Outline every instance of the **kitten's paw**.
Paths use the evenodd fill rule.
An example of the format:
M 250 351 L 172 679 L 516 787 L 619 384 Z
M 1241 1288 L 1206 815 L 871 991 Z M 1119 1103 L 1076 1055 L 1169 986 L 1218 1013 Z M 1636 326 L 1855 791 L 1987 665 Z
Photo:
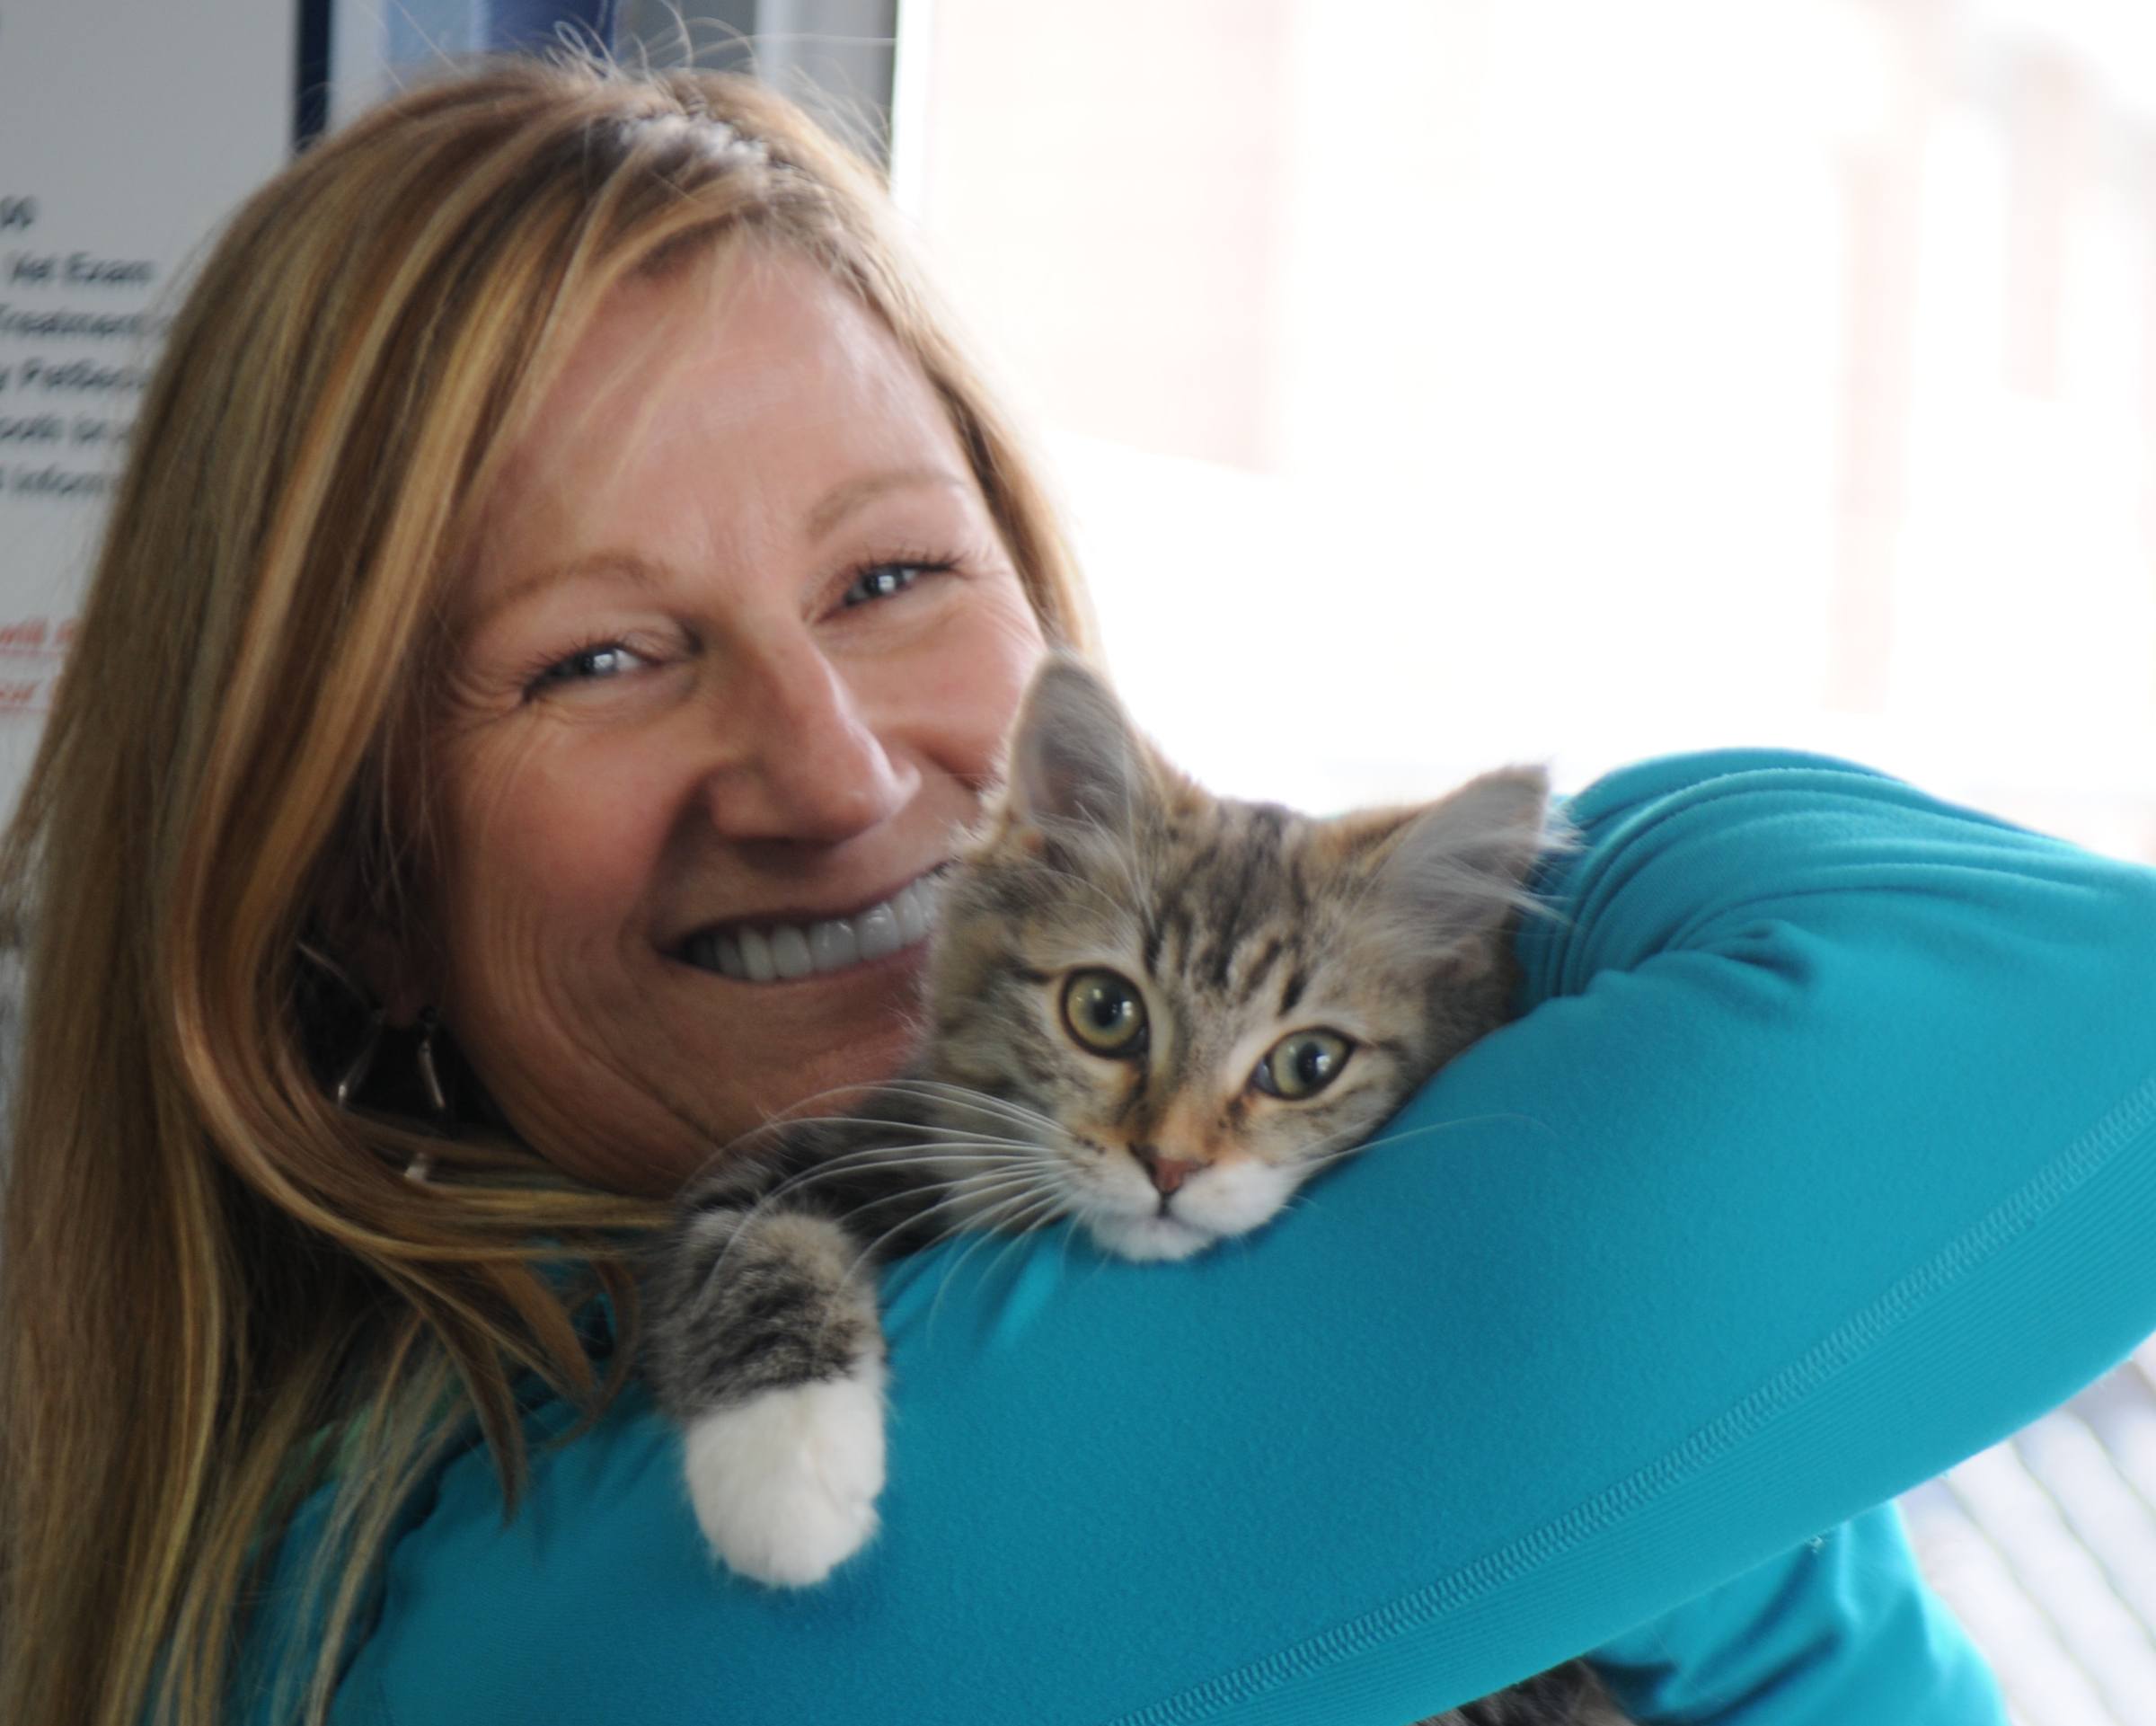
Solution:
M 737 1573 L 776 1587 L 815 1585 L 868 1541 L 878 1527 L 875 1502 L 886 1481 L 882 1362 L 870 1359 L 847 1377 L 767 1393 L 696 1419 L 685 1430 L 686 1477 L 697 1519 L 715 1554 Z

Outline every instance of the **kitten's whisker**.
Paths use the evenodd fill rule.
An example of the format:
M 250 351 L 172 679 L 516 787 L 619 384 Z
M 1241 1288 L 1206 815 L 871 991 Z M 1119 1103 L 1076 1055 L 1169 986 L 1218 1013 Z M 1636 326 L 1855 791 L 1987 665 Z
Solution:
M 1040 1148 L 1026 1141 L 994 1138 L 984 1135 L 971 1135 L 965 1137 L 929 1141 L 893 1146 L 871 1146 L 835 1155 L 814 1166 L 817 1168 L 876 1169 L 941 1160 L 959 1163 L 993 1164 L 1012 1157 L 1022 1157 Z
M 869 1244 L 851 1263 L 849 1276 L 895 1235 L 953 1205 L 973 1202 L 1012 1185 L 1020 1189 L 1007 1200 L 998 1200 L 996 1208 L 1026 1198 L 1035 1181 L 1033 1170 L 1014 1170 L 1004 1179 L 950 1193 L 946 1198 L 907 1215 Z M 985 1216 L 994 1214 L 969 1209 L 959 1215 L 950 1226 L 914 1250 L 917 1252 L 975 1225 Z M 890 1199 L 909 1199 L 918 1195 L 913 1192 L 890 1195 Z
M 1492 1111 L 1473 1116 L 1459 1117 L 1439 1121 L 1425 1123 L 1368 1141 L 1371 1146 L 1381 1146 L 1455 1128 L 1499 1121 L 1512 1121 L 1554 1135 L 1556 1129 L 1546 1120 L 1515 1111 Z
M 981 1245 L 1003 1232 L 1013 1219 L 1013 1213 L 1023 1216 L 1046 1199 L 1052 1200 L 1055 1196 L 1051 1190 L 1037 1189 L 1022 1190 L 1003 1199 L 976 1220 L 976 1241 L 945 1272 L 946 1282 Z
M 773 1129 L 782 1129 L 815 1118 L 799 1115 L 796 1111 L 808 1108 L 826 1098 L 849 1094 L 870 1096 L 884 1087 L 880 1084 L 855 1083 L 851 1084 L 837 1084 L 808 1093 L 772 1112 L 768 1120 L 744 1137 Z
M 932 1102 L 954 1103 L 959 1107 L 978 1109 L 982 1113 L 1027 1124 L 1043 1126 L 1061 1136 L 1062 1128 L 1052 1117 L 1010 1099 L 967 1086 L 913 1074 L 892 1081 L 886 1088 L 901 1094 L 915 1095 Z
M 1015 1141 L 1011 1135 L 1011 1129 L 1023 1129 L 1028 1135 L 1036 1134 L 1040 1128 L 1052 1128 L 1054 1123 L 1033 1120 L 1016 1114 L 978 1109 L 974 1111 L 986 1124 L 983 1126 L 964 1126 L 948 1116 L 962 1112 L 957 1106 L 951 1106 L 945 1116 L 938 1119 L 932 1130 L 998 1145 L 1038 1142 L 1036 1137 L 1022 1137 Z
M 691 1213 L 692 1221 L 712 1214 L 738 1213 L 733 1232 L 704 1277 L 707 1282 L 719 1276 L 738 1243 L 767 1214 L 779 1208 L 779 1202 L 820 1180 L 831 1178 L 843 1172 L 819 1166 L 807 1170 L 770 1190 L 746 1206 L 732 1202 L 695 1205 Z
M 947 1130 L 946 1124 L 937 1120 L 916 1120 L 906 1117 L 867 1114 L 823 1114 L 798 1118 L 768 1124 L 778 1132 L 786 1133 L 811 1128 L 834 1129 L 856 1129 L 868 1131 L 897 1133 L 913 1132 L 934 1133 Z M 738 1145 L 757 1134 L 749 1134 L 733 1143 Z
M 932 1207 L 924 1207 L 923 1214 L 970 1198 L 998 1191 L 1016 1182 L 1028 1182 L 1034 1179 L 1035 1172 L 1031 1166 L 1013 1162 L 989 1172 L 976 1171 L 921 1181 L 906 1189 L 864 1203 L 879 1203 L 915 1198 L 943 1190 L 947 1196 Z
M 1021 1141 L 979 1140 L 934 1142 L 897 1146 L 867 1146 L 819 1160 L 763 1192 L 757 1201 L 758 1207 L 821 1181 L 877 1170 L 971 1162 L 992 1167 L 1030 1155 L 1039 1148 Z M 692 1194 L 685 1202 L 695 1207 L 699 1200 Z
M 863 1146 L 823 1159 L 812 1165 L 814 1169 L 873 1167 L 925 1160 L 935 1155 L 959 1161 L 992 1161 L 1001 1155 L 1023 1153 L 1032 1147 L 1024 1141 L 995 1139 L 977 1134 L 960 1138 L 932 1139 L 900 1145 Z
M 897 1233 L 956 1205 L 962 1212 L 941 1238 L 982 1223 L 1003 1203 L 995 1196 L 1015 1187 L 1014 1198 L 1023 1198 L 1038 1182 L 1043 1168 L 1013 1162 L 998 1174 L 967 1173 L 928 1182 L 856 1206 L 850 1217 L 876 1205 L 916 1199 L 939 1189 L 950 1189 L 942 1197 L 900 1219 L 869 1245 L 869 1252 Z M 933 1241 L 914 1250 L 923 1252 Z M 981 1208 L 984 1201 L 991 1201 L 985 1211 Z
M 1449 1129 L 1495 1121 L 1512 1120 L 1549 1131 L 1555 1130 L 1540 1119 L 1507 1111 L 1501 1111 L 1421 1124 L 1398 1132 L 1328 1148 L 1307 1160 L 1316 1163 L 1326 1163 L 1434 1135 Z
M 975 1226 L 977 1219 L 976 1214 L 970 1211 L 959 1216 L 914 1247 L 905 1257 L 916 1257 Z M 927 1211 L 909 1216 L 869 1244 L 850 1263 L 849 1276 L 872 1261 L 872 1256 L 891 1235 L 918 1224 Z M 999 1206 L 1022 1201 L 1026 1195 L 1022 1191 L 1001 1202 Z
M 1021 1212 L 1039 1201 L 1021 1190 L 978 1217 L 965 1219 L 947 1229 L 928 1245 L 936 1245 L 959 1233 L 972 1230 L 976 1237 L 953 1264 L 945 1268 L 935 1304 L 932 1305 L 931 1322 L 950 1279 L 984 1242 L 991 1239 L 1013 1211 Z
M 902 1116 L 859 1114 L 811 1114 L 800 1112 L 827 1097 L 867 1092 L 870 1102 L 879 1093 L 920 1094 L 923 1083 L 903 1075 L 879 1085 L 835 1085 L 808 1094 L 773 1112 L 768 1119 L 720 1146 L 711 1161 L 714 1165 L 731 1154 L 754 1146 L 758 1140 L 779 1138 L 794 1129 L 811 1127 L 860 1127 L 880 1130 L 923 1131 L 964 1130 L 932 1122 L 917 1122 Z M 935 1087 L 966 1094 L 961 1087 Z
M 991 1231 L 982 1231 L 976 1239 L 952 1264 L 946 1268 L 932 1306 L 928 1322 L 932 1326 L 940 1310 L 941 1303 L 953 1279 L 982 1244 L 993 1237 Z M 1021 1217 L 1028 1217 L 1045 1202 L 1050 1208 L 1049 1215 L 1059 1201 L 1059 1196 L 1051 1190 L 1036 1197 L 1029 1204 L 1024 1204 L 1019 1213 Z M 1013 1241 L 1021 1240 L 1032 1225 L 1029 1223 L 1011 1231 Z M 995 1226 L 995 1232 L 1003 1232 L 1004 1223 L 1012 1219 L 1003 1218 Z M 990 1262 L 990 1271 L 1003 1254 L 1000 1252 Z M 988 1272 L 983 1272 L 984 1280 Z
M 1058 1248 L 1058 1278 L 1067 1274 L 1069 1244 L 1072 1237 L 1081 1225 L 1081 1219 L 1076 1210 L 1069 1205 L 1065 1205 L 1067 1226 L 1062 1232 Z
M 1031 1235 L 1054 1220 L 1060 1212 L 1060 1200 L 1053 1194 L 1046 1196 L 1013 1218 L 1007 1219 L 998 1232 L 1006 1237 L 1004 1245 L 992 1256 L 977 1276 L 983 1288 L 989 1287 L 999 1268 L 1013 1250 L 1022 1248 Z M 938 1292 L 938 1301 L 950 1282 L 948 1278 Z M 932 1304 L 932 1322 L 935 1308 Z
M 745 1207 L 731 1203 L 696 1207 L 698 1216 L 714 1211 L 739 1211 L 733 1232 L 703 1278 L 707 1283 L 720 1276 L 737 1245 L 764 1215 L 773 1210 L 781 1199 L 798 1193 L 816 1182 L 861 1172 L 846 1165 L 858 1152 L 817 1164 L 775 1186 Z M 879 1169 L 913 1164 L 934 1166 L 949 1161 L 976 1161 L 993 1170 L 1030 1167 L 1027 1161 L 1035 1147 L 1013 1146 L 1019 1155 L 977 1154 L 969 1147 L 959 1147 L 957 1155 L 920 1146 L 905 1147 L 906 1155 L 878 1161 L 871 1165 Z M 878 1203 L 911 1197 L 921 1190 L 917 1185 L 897 1193 L 879 1196 L 852 1208 L 857 1211 Z M 932 1191 L 934 1186 L 980 1178 L 975 1172 L 950 1177 L 946 1183 L 926 1182 Z
M 1014 1226 L 1005 1226 L 1010 1241 L 988 1263 L 981 1274 L 984 1284 L 994 1276 L 998 1266 L 1012 1249 L 1023 1244 L 1029 1236 L 1052 1223 L 1064 1210 L 1062 1195 L 1050 1191 L 1039 1201 L 1047 1206 L 1046 1211 L 1038 1217 L 1023 1212 Z
M 921 1072 L 902 1072 L 888 1084 L 888 1089 L 937 1099 L 958 1098 L 959 1102 L 972 1102 L 986 1109 L 1009 1109 L 1038 1120 L 1045 1117 L 1006 1096 L 1000 1096 L 994 1092 L 984 1092 L 975 1085 L 963 1085 Z
M 923 1205 L 921 1215 L 970 1197 L 999 1190 L 1015 1182 L 1029 1182 L 1034 1177 L 1032 1169 L 1012 1165 L 998 1175 L 985 1175 L 976 1173 L 920 1180 L 908 1186 L 866 1199 L 846 1208 L 836 1219 L 845 1221 L 865 1210 L 894 1203 L 918 1201 L 941 1190 L 947 1195 L 932 1207 Z

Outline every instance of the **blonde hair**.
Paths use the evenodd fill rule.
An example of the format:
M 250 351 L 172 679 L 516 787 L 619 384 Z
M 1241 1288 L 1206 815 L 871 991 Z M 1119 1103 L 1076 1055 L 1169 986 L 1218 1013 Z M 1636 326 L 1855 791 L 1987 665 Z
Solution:
M 620 1248 L 654 1219 L 650 1204 L 579 1188 L 506 1137 L 464 1136 L 447 1146 L 391 1118 L 338 1111 L 311 1065 L 301 940 L 368 918 L 397 924 L 415 845 L 392 765 L 410 761 L 445 587 L 499 457 L 612 285 L 730 235 L 755 233 L 813 257 L 879 315 L 938 390 L 1049 635 L 1084 646 L 1083 606 L 1051 514 L 1016 443 L 907 262 L 875 178 L 792 106 L 744 79 L 526 58 L 488 65 L 397 99 L 298 159 L 236 214 L 177 317 L 142 413 L 65 678 L 4 854 L 5 915 L 28 952 L 25 1027 L 0 1253 L 0 1717 L 17 1726 L 134 1726 L 145 1717 L 204 1726 L 224 1710 L 247 1599 L 301 1497 L 334 1477 L 336 1510 L 320 1562 L 325 1628 L 283 1705 L 321 1720 L 357 1598 L 400 1500 L 456 1433 L 478 1425 L 514 1504 L 525 1465 L 512 1381 L 532 1372 L 596 1416 L 624 1370 L 599 1383 L 570 1319 L 596 1285 L 629 1310 Z M 401 1175 L 416 1149 L 451 1165 L 446 1180 L 418 1189 Z M 570 1283 L 540 1254 L 594 1270 Z

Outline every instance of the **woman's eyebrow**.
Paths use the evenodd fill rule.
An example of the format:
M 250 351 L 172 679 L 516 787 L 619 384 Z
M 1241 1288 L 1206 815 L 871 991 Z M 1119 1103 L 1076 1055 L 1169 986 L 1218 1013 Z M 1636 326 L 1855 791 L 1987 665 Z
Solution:
M 615 580 L 642 589 L 661 585 L 666 578 L 662 568 L 631 552 L 605 551 L 579 556 L 562 563 L 546 566 L 514 578 L 490 595 L 473 611 L 465 627 L 473 629 L 491 620 L 535 593 L 570 580 L 594 579 Z
M 575 579 L 605 579 L 647 589 L 665 583 L 666 570 L 632 552 L 600 551 L 528 571 L 504 583 L 475 609 L 470 623 L 476 627 L 539 591 Z M 876 498 L 895 491 L 916 488 L 943 488 L 965 493 L 970 488 L 968 479 L 945 467 L 913 467 L 876 472 L 847 480 L 826 493 L 805 516 L 807 537 L 811 544 L 829 536 L 844 518 Z
M 944 467 L 911 467 L 878 472 L 844 482 L 831 490 L 808 511 L 805 519 L 808 540 L 812 544 L 828 536 L 848 515 L 875 498 L 893 491 L 918 487 L 946 487 L 963 491 L 968 488 L 968 480 Z

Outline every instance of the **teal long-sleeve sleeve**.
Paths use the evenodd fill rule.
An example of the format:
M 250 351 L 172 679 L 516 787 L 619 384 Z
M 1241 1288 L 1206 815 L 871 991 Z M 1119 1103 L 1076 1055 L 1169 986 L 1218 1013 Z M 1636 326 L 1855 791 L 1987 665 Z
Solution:
M 1997 1717 L 1989 1679 L 1913 1576 L 1885 1499 L 2009 1432 L 2118 1361 L 2156 1318 L 2156 874 L 2015 828 L 1849 764 L 1786 753 L 1728 752 L 1648 762 L 1600 781 L 1569 805 L 1584 842 L 1540 886 L 1562 917 L 1523 933 L 1524 1013 L 1442 1072 L 1371 1149 L 1312 1185 L 1294 1213 L 1247 1240 L 1181 1265 L 1118 1264 L 1061 1235 L 957 1242 L 894 1268 L 886 1282 L 894 1404 L 884 1532 L 822 1589 L 771 1594 L 712 1571 L 685 1506 L 674 1439 L 637 1394 L 577 1440 L 538 1456 L 526 1505 L 506 1527 L 485 1457 L 455 1457 L 411 1506 L 340 1689 L 339 1721 L 667 1721 L 1396 1726 L 1590 1649 L 1644 1718 L 1752 1726 L 1942 1726 Z

